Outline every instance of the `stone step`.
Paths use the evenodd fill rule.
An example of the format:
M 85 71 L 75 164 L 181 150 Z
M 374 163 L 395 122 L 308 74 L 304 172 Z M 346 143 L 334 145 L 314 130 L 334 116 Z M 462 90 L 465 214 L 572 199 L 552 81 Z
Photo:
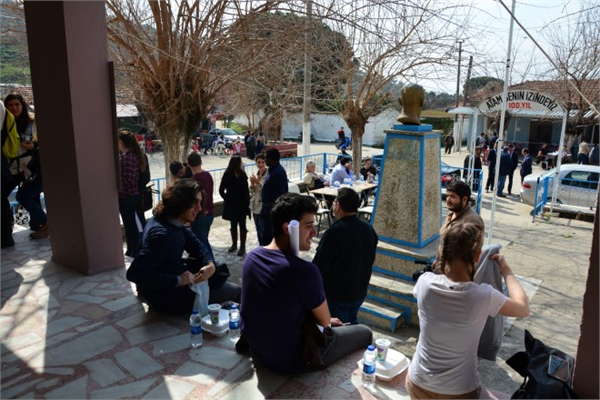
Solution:
M 404 313 L 396 307 L 392 307 L 374 300 L 366 299 L 361 306 L 358 313 L 358 318 L 359 322 L 369 325 L 372 325 L 384 329 L 389 332 L 394 333 L 400 326 L 404 325 Z
M 413 295 L 414 282 L 375 272 L 373 272 L 368 289 L 367 295 L 367 299 L 376 301 L 384 304 L 388 307 L 393 309 L 404 314 L 404 324 L 419 325 L 417 302 Z
M 373 270 L 376 272 L 392 276 L 403 279 L 408 282 L 412 282 L 412 275 L 417 270 L 422 269 L 423 265 L 414 263 L 416 260 L 426 262 L 434 259 L 439 245 L 439 239 L 437 239 L 423 248 L 412 248 L 405 246 L 392 244 L 380 241 L 377 247 L 375 260 Z

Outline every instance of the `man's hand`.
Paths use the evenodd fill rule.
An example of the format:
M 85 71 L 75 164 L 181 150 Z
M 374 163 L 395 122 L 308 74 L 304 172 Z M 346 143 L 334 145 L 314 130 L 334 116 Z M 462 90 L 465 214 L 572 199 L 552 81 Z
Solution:
M 180 275 L 179 276 L 179 286 L 183 286 L 188 285 L 194 283 L 194 274 L 188 271 L 186 271 Z
M 216 269 L 215 265 L 211 262 L 205 266 L 201 268 L 199 272 L 195 275 L 194 282 L 192 283 L 196 283 L 208 280 L 211 276 L 215 273 Z
M 330 325 L 333 326 L 342 326 L 343 324 L 343 323 L 340 319 L 336 318 L 331 318 L 330 321 Z

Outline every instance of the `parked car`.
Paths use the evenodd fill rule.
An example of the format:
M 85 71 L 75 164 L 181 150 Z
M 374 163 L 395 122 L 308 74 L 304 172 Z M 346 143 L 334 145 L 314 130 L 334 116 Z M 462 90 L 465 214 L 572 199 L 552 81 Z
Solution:
M 560 181 L 557 194 L 556 195 L 557 203 L 576 206 L 587 207 L 593 206 L 596 198 L 600 173 L 600 166 L 585 165 L 577 164 L 565 164 L 561 166 L 559 174 Z M 531 174 L 525 177 L 520 193 L 521 200 L 524 204 L 535 205 L 535 197 L 538 178 L 542 179 L 546 177 L 549 179 L 548 188 L 547 199 L 551 200 L 554 184 L 554 176 L 556 172 L 556 167 L 541 174 Z
M 460 180 L 461 168 L 452 166 L 451 166 L 441 161 L 441 185 L 443 189 L 451 182 L 455 180 Z

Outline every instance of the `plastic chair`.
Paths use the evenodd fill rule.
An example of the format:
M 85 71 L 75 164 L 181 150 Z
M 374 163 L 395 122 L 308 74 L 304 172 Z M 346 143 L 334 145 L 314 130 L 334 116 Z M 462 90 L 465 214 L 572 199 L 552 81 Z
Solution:
M 323 195 L 317 194 L 312 194 L 317 201 L 318 209 L 316 215 L 318 227 L 317 225 L 317 236 L 318 238 L 320 233 L 320 229 L 322 222 L 323 218 L 327 217 L 328 226 L 331 226 L 331 212 L 327 204 L 327 202 Z
M 373 206 L 366 206 L 358 209 L 358 215 L 364 217 L 364 219 L 370 222 L 373 211 Z
M 294 193 L 301 194 L 301 193 L 300 189 L 298 185 L 294 183 L 288 183 L 288 192 L 290 193 Z

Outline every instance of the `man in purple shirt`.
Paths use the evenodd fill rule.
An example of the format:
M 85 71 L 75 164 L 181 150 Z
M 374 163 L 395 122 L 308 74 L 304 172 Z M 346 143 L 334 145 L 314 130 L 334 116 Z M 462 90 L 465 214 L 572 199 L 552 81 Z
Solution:
M 187 163 L 193 174 L 192 178 L 201 185 L 203 192 L 203 201 L 202 208 L 203 210 L 191 224 L 191 230 L 203 244 L 205 248 L 208 252 L 212 259 L 214 259 L 213 251 L 208 238 L 211 226 L 214 220 L 214 211 L 213 198 L 214 182 L 211 174 L 207 171 L 202 169 L 202 160 L 200 154 L 196 152 L 191 152 L 187 158 Z
M 316 234 L 314 223 L 317 206 L 313 198 L 292 193 L 281 195 L 274 203 L 271 214 L 274 238 L 268 246 L 255 248 L 247 256 L 243 266 L 241 311 L 242 321 L 242 342 L 246 340 L 255 358 L 261 364 L 275 371 L 287 373 L 305 372 L 309 369 L 324 368 L 354 351 L 365 348 L 372 342 L 372 331 L 364 325 L 343 326 L 338 318 L 331 318 L 328 307 L 319 270 L 315 265 L 296 256 L 292 250 L 288 226 L 291 220 L 299 221 L 299 250 L 308 251 Z M 306 319 L 315 321 L 320 327 L 318 334 L 323 335 L 323 344 L 313 349 L 321 361 L 308 365 L 304 358 L 305 345 L 304 332 Z

